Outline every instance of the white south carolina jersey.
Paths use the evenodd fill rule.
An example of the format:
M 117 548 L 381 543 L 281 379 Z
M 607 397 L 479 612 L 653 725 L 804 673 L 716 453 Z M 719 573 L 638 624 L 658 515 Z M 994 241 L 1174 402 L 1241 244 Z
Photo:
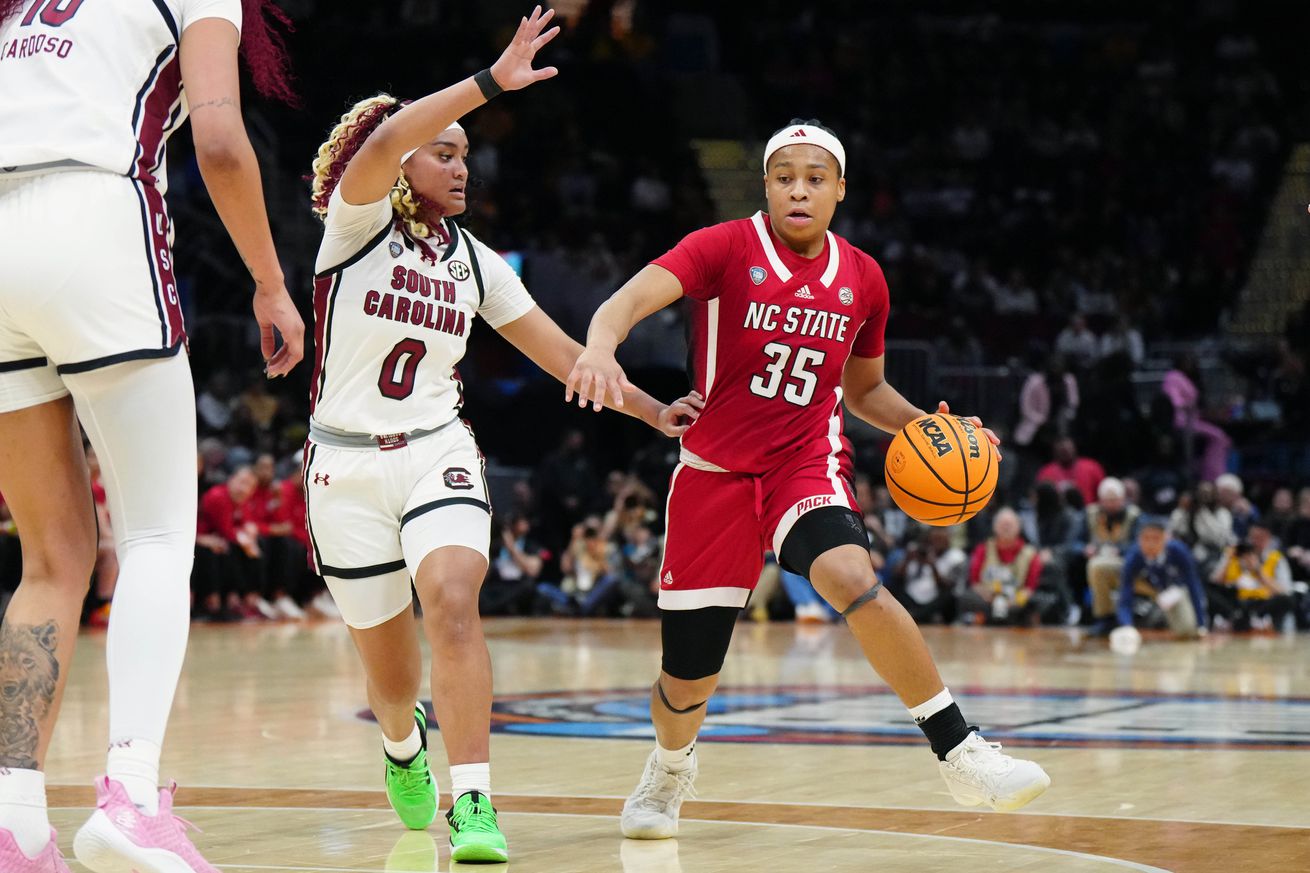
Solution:
M 182 90 L 179 54 L 180 35 L 191 23 L 206 18 L 223 18 L 241 29 L 241 0 L 27 0 L 23 9 L 0 26 L 0 178 L 81 166 L 100 168 L 165 188 L 165 140 L 184 120 L 188 110 Z
M 462 358 L 476 315 L 496 329 L 527 314 L 536 305 L 514 271 L 500 256 L 450 220 L 444 223 L 451 242 L 434 246 L 435 239 L 417 242 L 396 225 L 389 197 L 368 205 L 349 204 L 334 190 L 326 217 L 324 238 L 317 257 L 314 298 L 316 354 L 310 401 L 313 422 L 341 431 L 377 436 L 437 428 L 457 418 L 462 404 L 462 388 L 455 367 Z

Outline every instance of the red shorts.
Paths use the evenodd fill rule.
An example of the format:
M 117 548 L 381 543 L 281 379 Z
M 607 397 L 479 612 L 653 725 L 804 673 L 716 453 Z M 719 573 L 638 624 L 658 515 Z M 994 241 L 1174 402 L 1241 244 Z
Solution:
M 800 516 L 812 510 L 830 506 L 858 508 L 850 482 L 853 467 L 847 452 L 818 456 L 759 475 L 707 471 L 681 463 L 671 477 L 666 517 L 667 529 L 658 603 L 661 609 L 682 610 L 711 606 L 744 607 L 759 578 L 767 551 L 780 552 L 784 541 Z

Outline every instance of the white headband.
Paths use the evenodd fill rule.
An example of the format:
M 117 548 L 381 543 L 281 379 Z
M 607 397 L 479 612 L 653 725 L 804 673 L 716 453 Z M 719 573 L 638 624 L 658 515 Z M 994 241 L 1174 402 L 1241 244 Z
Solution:
M 402 165 L 417 152 L 421 146 L 405 152 L 402 156 L 400 162 Z M 457 122 L 453 122 L 446 130 L 455 129 L 462 131 L 465 129 Z
M 789 145 L 807 144 L 814 145 L 824 149 L 831 153 L 837 161 L 840 174 L 844 177 L 845 151 L 839 139 L 832 134 L 815 126 L 802 124 L 788 126 L 771 137 L 766 145 L 764 153 L 764 170 L 767 175 L 769 158 L 777 151 Z

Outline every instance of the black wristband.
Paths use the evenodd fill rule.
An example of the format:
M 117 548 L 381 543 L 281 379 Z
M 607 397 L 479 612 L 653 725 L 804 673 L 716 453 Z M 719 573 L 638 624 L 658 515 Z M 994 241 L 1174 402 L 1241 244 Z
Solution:
M 502 93 L 503 89 L 496 81 L 489 68 L 482 70 L 475 74 L 474 79 L 480 90 L 484 98 L 488 101 Z

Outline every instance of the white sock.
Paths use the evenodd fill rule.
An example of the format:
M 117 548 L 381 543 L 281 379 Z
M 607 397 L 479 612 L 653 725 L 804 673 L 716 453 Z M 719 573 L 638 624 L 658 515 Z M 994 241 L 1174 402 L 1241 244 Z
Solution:
M 695 739 L 692 742 L 681 748 L 673 750 L 664 749 L 657 741 L 656 749 L 657 761 L 666 769 L 675 771 L 686 770 L 691 767 L 691 757 L 695 744 Z
M 0 827 L 10 831 L 21 851 L 30 858 L 38 855 L 50 841 L 50 825 L 47 813 L 44 772 L 36 770 L 0 768 Z
M 398 741 L 393 741 L 384 736 L 383 743 L 385 752 L 396 762 L 409 762 L 416 757 L 422 748 L 421 736 L 417 722 L 413 722 L 410 734 L 405 739 Z
M 909 713 L 916 724 L 920 724 L 939 712 L 947 708 L 954 702 L 948 688 L 943 688 L 943 690 L 927 701 L 909 709 Z
M 122 784 L 133 804 L 151 816 L 158 814 L 159 792 L 158 780 L 161 747 L 154 742 L 137 738 L 114 741 L 109 748 L 106 776 Z
M 456 765 L 452 765 L 449 769 L 452 784 L 451 791 L 452 803 L 461 796 L 471 791 L 477 791 L 490 799 L 490 766 L 488 762 Z

